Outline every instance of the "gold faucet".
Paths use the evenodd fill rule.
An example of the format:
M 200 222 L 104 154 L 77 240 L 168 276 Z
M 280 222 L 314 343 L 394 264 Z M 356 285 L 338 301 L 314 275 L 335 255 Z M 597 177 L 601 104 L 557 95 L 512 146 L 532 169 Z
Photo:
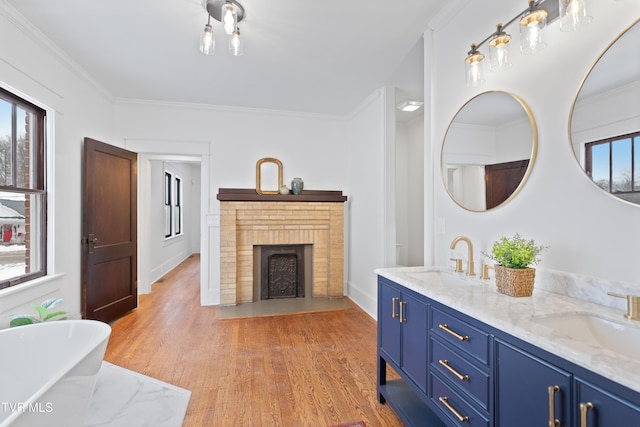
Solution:
M 637 321 L 640 320 L 640 296 L 634 295 L 630 295 L 622 294 L 614 292 L 608 292 L 607 294 L 615 297 L 622 298 L 627 300 L 627 312 L 624 317 L 628 319 Z
M 450 248 L 452 250 L 454 250 L 456 246 L 459 241 L 465 241 L 468 246 L 468 265 L 467 276 L 475 276 L 474 268 L 473 253 L 473 245 L 471 241 L 468 237 L 462 236 L 457 236 L 452 242 Z

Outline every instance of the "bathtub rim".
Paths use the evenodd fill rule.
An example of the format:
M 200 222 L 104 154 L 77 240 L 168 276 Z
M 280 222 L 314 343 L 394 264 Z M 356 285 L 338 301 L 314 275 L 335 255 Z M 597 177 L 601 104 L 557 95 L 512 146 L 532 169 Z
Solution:
M 79 354 L 71 354 L 67 361 L 61 364 L 59 369 L 32 394 L 23 402 L 18 402 L 28 405 L 34 403 L 63 378 L 88 355 L 110 338 L 112 329 L 110 325 L 101 321 L 85 319 L 71 319 L 67 320 L 60 320 L 20 326 L 12 328 L 8 328 L 0 330 L 0 337 L 4 334 L 17 333 L 24 328 L 58 328 L 62 325 L 77 324 L 87 325 L 89 323 L 94 325 L 101 333 L 96 335 L 95 339 L 87 344 L 86 352 Z M 10 412 L 8 417 L 0 421 L 0 427 L 8 426 L 22 414 L 20 411 Z M 101 359 L 104 360 L 104 354 Z

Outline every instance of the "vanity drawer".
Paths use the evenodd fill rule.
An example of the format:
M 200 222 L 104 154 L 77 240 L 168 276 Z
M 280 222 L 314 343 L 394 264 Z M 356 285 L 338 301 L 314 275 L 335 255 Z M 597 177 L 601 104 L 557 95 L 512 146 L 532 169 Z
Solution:
M 481 362 L 488 367 L 489 343 L 489 335 L 466 322 L 456 317 L 432 307 L 432 312 L 431 333 L 469 354 Z
M 488 373 L 484 372 L 462 357 L 449 347 L 432 338 L 431 345 L 432 350 L 431 359 L 431 371 L 437 371 L 442 377 L 447 379 L 464 393 L 468 394 L 476 403 L 486 410 L 488 410 L 489 394 L 489 377 Z
M 453 425 L 463 427 L 490 427 L 489 418 L 478 411 L 463 397 L 447 385 L 436 375 L 431 375 L 432 389 L 431 400 L 444 415 L 452 421 Z

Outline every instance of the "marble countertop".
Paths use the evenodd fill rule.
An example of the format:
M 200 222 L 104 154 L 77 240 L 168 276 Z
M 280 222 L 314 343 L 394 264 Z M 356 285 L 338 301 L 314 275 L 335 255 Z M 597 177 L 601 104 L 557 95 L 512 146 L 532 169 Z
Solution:
M 375 273 L 500 330 L 636 391 L 640 392 L 640 355 L 634 358 L 613 352 L 609 349 L 565 335 L 537 322 L 536 319 L 564 314 L 586 313 L 621 324 L 627 324 L 640 330 L 640 322 L 625 319 L 621 310 L 605 306 L 536 288 L 531 297 L 510 297 L 497 292 L 493 278 L 489 280 L 481 280 L 477 277 L 471 278 L 461 273 L 456 273 L 448 268 L 399 267 L 375 269 Z

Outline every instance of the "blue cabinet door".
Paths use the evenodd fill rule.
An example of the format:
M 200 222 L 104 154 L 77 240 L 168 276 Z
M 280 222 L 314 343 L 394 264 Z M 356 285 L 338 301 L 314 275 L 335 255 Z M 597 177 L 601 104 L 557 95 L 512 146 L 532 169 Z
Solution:
M 401 352 L 402 356 L 401 365 L 402 369 L 422 391 L 426 393 L 427 389 L 427 378 L 428 360 L 427 356 L 428 330 L 428 305 L 407 293 L 401 294 L 401 310 L 400 310 L 402 330 L 401 341 Z
M 554 425 L 549 423 L 552 413 L 561 426 L 572 426 L 572 414 L 570 410 L 571 400 L 571 374 L 504 342 L 496 340 L 495 416 L 496 427 L 536 427 Z
M 400 332 L 401 326 L 399 319 L 400 291 L 396 288 L 381 280 L 379 281 L 378 322 L 378 341 L 379 349 L 383 354 L 388 359 L 399 367 L 401 359 L 400 358 Z
M 612 393 L 580 379 L 576 379 L 576 418 L 581 422 L 576 425 L 588 427 L 635 427 L 640 426 L 640 402 L 633 403 L 625 400 L 617 396 Z

